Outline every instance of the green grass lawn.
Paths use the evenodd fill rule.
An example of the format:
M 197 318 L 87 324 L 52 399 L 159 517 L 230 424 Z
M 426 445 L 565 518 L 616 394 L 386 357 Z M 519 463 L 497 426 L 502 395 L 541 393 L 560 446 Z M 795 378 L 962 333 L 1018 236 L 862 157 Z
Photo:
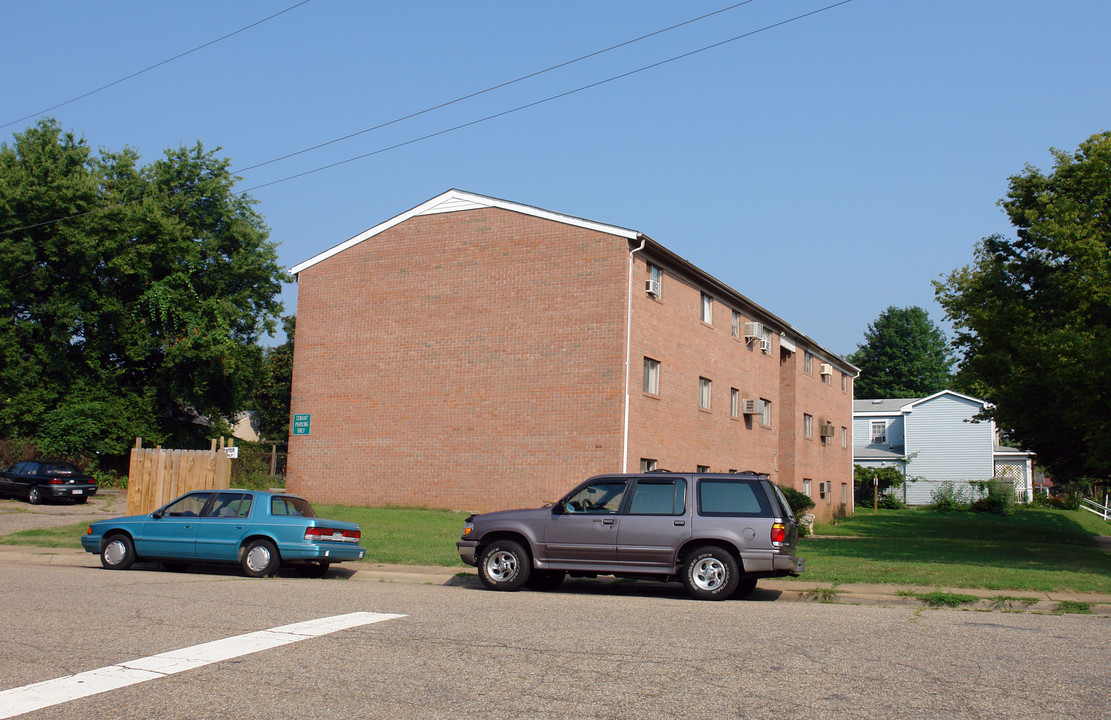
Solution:
M 1071 591 L 1111 593 L 1111 553 L 1096 548 L 1094 534 L 1111 534 L 1111 524 L 1082 511 L 1023 508 L 1008 516 L 973 513 L 941 513 L 924 510 L 881 510 L 874 516 L 871 510 L 859 508 L 855 516 L 814 528 L 817 537 L 802 539 L 799 552 L 807 561 L 805 580 L 839 583 L 883 583 L 945 587 L 1043 591 Z
M 1093 535 L 1111 533 L 1111 524 L 1085 512 L 1023 508 L 1008 517 L 971 513 L 938 513 L 922 510 L 881 511 L 876 515 L 866 508 L 844 521 L 815 528 L 819 537 L 802 539 L 799 552 L 806 560 L 805 580 L 838 583 L 884 583 L 933 587 L 980 588 L 997 590 L 1111 592 L 1111 553 L 1096 548 Z M 461 566 L 455 547 L 465 514 L 439 510 L 404 508 L 369 508 L 316 505 L 319 516 L 360 523 L 368 563 Z M 0 544 L 79 548 L 85 523 L 65 527 L 21 532 L 0 537 Z

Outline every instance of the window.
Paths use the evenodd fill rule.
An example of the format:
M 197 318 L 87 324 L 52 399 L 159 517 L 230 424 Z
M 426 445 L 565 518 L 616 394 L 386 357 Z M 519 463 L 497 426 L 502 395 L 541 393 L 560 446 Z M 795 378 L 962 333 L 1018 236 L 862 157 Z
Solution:
M 163 515 L 169 517 L 199 517 L 208 501 L 214 494 L 210 492 L 199 492 L 186 495 L 163 508 Z
M 641 458 L 640 463 L 640 472 L 650 472 L 656 470 L 658 465 L 657 459 L 645 458 Z
M 832 379 L 832 374 L 829 372 L 822 372 L 821 375 L 822 382 L 828 385 L 831 385 Z M 823 369 L 829 369 L 827 364 Z
M 741 316 L 739 312 L 733 309 L 732 316 L 732 326 L 731 333 L 733 338 L 740 338 L 741 332 Z
M 730 413 L 731 417 L 738 417 L 739 413 L 740 394 L 739 390 L 735 388 L 731 388 L 730 395 Z
M 804 355 L 804 372 L 807 374 L 812 374 L 813 370 L 813 355 L 807 350 Z
M 847 487 L 847 483 L 841 482 L 841 505 L 847 504 L 848 500 Z
M 886 423 L 883 421 L 871 421 L 871 444 L 886 443 Z
M 841 373 L 841 390 L 846 393 L 848 389 L 848 375 L 844 373 Z
M 244 493 L 222 492 L 217 495 L 216 499 L 210 506 L 206 514 L 208 517 L 231 518 L 243 518 L 249 516 L 253 496 Z
M 701 299 L 701 321 L 708 324 L 712 324 L 713 320 L 713 299 L 708 295 L 702 292 Z
M 847 427 L 843 426 L 841 428 L 841 446 L 844 448 L 848 446 L 848 432 Z
M 653 395 L 659 395 L 659 372 L 660 366 L 659 362 L 651 358 L 644 357 L 643 384 L 643 392 Z
M 704 516 L 758 516 L 770 514 L 770 503 L 764 491 L 757 492 L 758 486 L 754 483 L 741 480 L 723 479 L 703 479 L 698 485 L 698 495 L 699 513 Z
M 646 292 L 658 298 L 662 298 L 662 269 L 656 266 L 649 264 L 646 285 Z
M 803 434 L 804 438 L 812 438 L 813 417 L 808 414 L 804 414 L 803 419 Z
M 602 480 L 590 484 L 575 493 L 564 504 L 564 510 L 569 513 L 612 514 L 616 514 L 620 508 L 626 487 L 626 480 Z
M 711 407 L 712 383 L 710 379 L 703 377 L 699 377 L 699 409 L 709 410 Z
M 764 426 L 770 426 L 772 423 L 772 413 L 771 402 L 765 399 L 760 399 L 760 424 Z
M 632 515 L 682 515 L 685 511 L 686 482 L 682 479 L 659 479 L 638 479 L 634 489 L 628 512 Z
M 696 465 L 696 471 L 700 473 L 710 473 L 710 467 L 705 465 Z
M 803 493 L 808 497 L 812 497 L 812 480 L 809 478 L 803 478 Z

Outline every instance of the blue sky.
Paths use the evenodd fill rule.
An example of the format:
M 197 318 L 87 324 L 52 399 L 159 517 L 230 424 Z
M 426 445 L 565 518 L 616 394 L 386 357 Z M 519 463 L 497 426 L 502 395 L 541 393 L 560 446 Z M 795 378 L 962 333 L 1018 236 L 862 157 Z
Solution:
M 838 354 L 851 353 L 869 325 L 888 306 L 922 305 L 941 324 L 931 282 L 970 262 L 974 245 L 982 236 L 1011 231 L 998 204 L 1009 178 L 1028 164 L 1050 170 L 1050 146 L 1072 151 L 1084 138 L 1111 127 L 1111 4 L 1103 0 L 857 0 L 660 66 L 451 132 L 443 131 L 619 76 L 832 5 L 836 0 L 755 0 L 709 18 L 465 101 L 289 159 L 240 173 L 279 245 L 279 259 L 287 268 L 453 187 L 641 231 L 740 291 Z M 574 1 L 560 2 L 368 2 L 314 0 L 250 29 L 48 113 L 99 149 L 136 148 L 149 163 L 170 147 L 202 141 L 244 168 L 403 117 L 730 6 L 735 2 Z M 5 67 L 0 124 L 35 113 L 219 38 L 298 2 L 13 2 L 0 3 L 0 66 Z M 266 184 L 369 153 L 369 157 L 276 184 Z M 5 142 L 34 121 L 24 120 L 0 129 Z M 296 287 L 282 294 L 288 313 L 296 309 Z

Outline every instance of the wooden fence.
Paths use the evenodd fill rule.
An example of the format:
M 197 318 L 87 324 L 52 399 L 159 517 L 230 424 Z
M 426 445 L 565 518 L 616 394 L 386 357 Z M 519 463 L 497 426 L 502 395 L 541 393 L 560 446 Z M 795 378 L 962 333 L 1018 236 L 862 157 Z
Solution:
M 227 489 L 230 485 L 232 461 L 225 449 L 225 439 L 213 440 L 209 451 L 154 448 L 142 448 L 141 439 L 137 438 L 131 453 L 128 480 L 127 505 L 127 515 L 139 515 L 148 513 L 189 491 L 204 489 Z M 228 441 L 228 447 L 234 446 L 234 441 Z

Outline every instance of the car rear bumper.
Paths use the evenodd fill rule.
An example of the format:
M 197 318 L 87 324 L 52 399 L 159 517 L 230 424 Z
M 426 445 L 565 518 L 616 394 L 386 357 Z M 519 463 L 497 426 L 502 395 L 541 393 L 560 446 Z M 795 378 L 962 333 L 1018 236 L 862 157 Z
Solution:
M 478 541 L 468 540 L 461 540 L 457 542 L 457 548 L 462 562 L 468 565 L 476 566 L 476 550 L 478 545 Z
M 279 551 L 283 560 L 291 562 L 304 561 L 313 561 L 330 563 L 361 560 L 365 557 L 366 549 L 357 545 L 344 545 L 337 543 L 323 544 L 305 543 L 292 546 L 280 546 Z
M 97 486 L 82 486 L 78 487 L 62 485 L 39 485 L 40 490 L 50 497 L 59 499 L 64 498 L 90 497 L 95 495 L 97 491 Z

